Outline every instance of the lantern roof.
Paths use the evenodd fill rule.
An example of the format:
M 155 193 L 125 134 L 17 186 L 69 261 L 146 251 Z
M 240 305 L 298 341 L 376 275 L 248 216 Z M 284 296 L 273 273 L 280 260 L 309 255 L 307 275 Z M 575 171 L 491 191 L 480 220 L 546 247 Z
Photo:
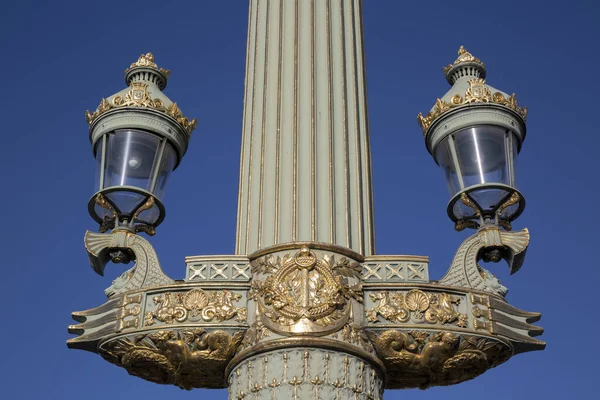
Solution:
M 106 98 L 102 98 L 94 112 L 86 111 L 86 119 L 90 127 L 90 138 L 93 144 L 104 133 L 110 130 L 129 128 L 143 129 L 168 138 L 175 146 L 181 159 L 187 148 L 187 143 L 192 132 L 197 127 L 197 120 L 185 117 L 179 106 L 165 95 L 162 91 L 166 86 L 171 71 L 157 67 L 152 53 L 141 54 L 141 56 L 125 70 L 125 80 L 128 87 Z
M 526 107 L 521 107 L 518 103 L 515 94 L 510 95 L 493 87 L 485 81 L 486 71 L 484 63 L 461 46 L 458 51 L 458 58 L 451 64 L 443 68 L 447 81 L 453 86 L 442 98 L 437 98 L 431 110 L 424 116 L 420 112 L 417 119 L 425 136 L 430 132 L 432 127 L 448 114 L 461 109 L 465 111 L 474 107 L 486 107 L 510 110 L 524 128 L 528 111 Z

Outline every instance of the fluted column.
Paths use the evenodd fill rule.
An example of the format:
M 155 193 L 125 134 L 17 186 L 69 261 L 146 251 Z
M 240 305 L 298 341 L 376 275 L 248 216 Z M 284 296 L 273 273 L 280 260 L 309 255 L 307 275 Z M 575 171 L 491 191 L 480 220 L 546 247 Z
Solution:
M 229 400 L 247 399 L 266 400 L 278 399 L 303 400 L 335 399 L 378 400 L 383 399 L 383 382 L 370 364 L 361 359 L 345 353 L 315 348 L 294 348 L 292 349 L 282 349 L 261 354 L 246 360 L 233 370 L 229 378 Z
M 364 255 L 371 255 L 374 251 L 371 170 L 360 0 L 250 0 L 242 142 L 236 250 L 236 254 L 249 254 L 259 249 L 282 243 L 300 241 L 314 241 L 332 243 L 349 248 Z

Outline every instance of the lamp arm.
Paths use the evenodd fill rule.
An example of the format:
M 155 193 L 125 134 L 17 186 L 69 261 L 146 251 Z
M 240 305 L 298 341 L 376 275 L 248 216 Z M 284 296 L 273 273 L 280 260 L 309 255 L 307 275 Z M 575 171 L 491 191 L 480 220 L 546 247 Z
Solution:
M 519 270 L 522 266 L 530 238 L 528 229 L 514 232 L 504 232 L 494 226 L 480 230 L 468 238 L 460 245 L 446 274 L 439 280 L 437 284 L 452 286 L 464 287 L 491 293 L 504 297 L 508 290 L 501 285 L 496 277 L 488 271 L 478 265 L 478 261 L 487 255 L 491 255 L 491 261 L 497 261 L 501 258 L 505 259 L 509 266 L 511 274 Z
M 117 294 L 148 287 L 173 284 L 174 280 L 168 277 L 162 270 L 156 253 L 153 247 L 146 239 L 127 230 L 115 230 L 107 234 L 86 231 L 84 241 L 93 270 L 103 277 L 105 267 L 108 261 L 118 262 L 126 262 L 132 259 L 136 262 L 134 267 L 116 279 L 113 283 L 105 292 L 109 298 Z

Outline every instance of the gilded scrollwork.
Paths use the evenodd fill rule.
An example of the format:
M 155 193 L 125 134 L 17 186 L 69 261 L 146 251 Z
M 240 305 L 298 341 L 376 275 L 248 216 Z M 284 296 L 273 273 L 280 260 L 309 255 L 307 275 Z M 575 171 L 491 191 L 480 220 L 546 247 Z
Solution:
M 423 389 L 433 386 L 451 385 L 471 379 L 504 362 L 512 355 L 512 349 L 504 343 L 490 338 L 460 335 L 450 332 L 438 332 L 416 331 L 403 332 L 394 330 L 389 330 L 379 334 L 371 332 L 370 337 L 379 356 L 386 366 L 388 378 L 386 387 L 395 389 L 419 387 Z
M 147 311 L 145 315 L 144 326 L 152 326 L 157 322 L 161 322 L 166 324 L 181 323 L 188 321 L 221 322 L 233 319 L 239 322 L 245 322 L 247 310 L 245 307 L 237 307 L 233 304 L 241 299 L 241 295 L 228 290 L 206 292 L 200 289 L 193 289 L 187 292 L 165 293 L 152 297 L 153 303 L 159 306 L 153 311 Z
M 351 307 L 351 299 L 362 302 L 362 287 L 360 283 L 361 265 L 350 261 L 345 257 L 336 262 L 333 256 L 324 255 L 321 260 L 307 247 L 303 247 L 295 255 L 286 254 L 282 258 L 270 256 L 252 262 L 252 271 L 253 275 L 268 275 L 264 280 L 257 279 L 252 282 L 250 298 L 258 302 L 263 322 L 269 329 L 282 334 L 297 333 L 305 333 L 326 334 L 340 329 L 349 319 Z
M 172 384 L 184 389 L 201 388 L 221 388 L 227 386 L 223 373 L 227 364 L 233 356 L 244 335 L 240 332 L 232 334 L 220 330 L 208 332 L 203 329 L 196 328 L 188 330 L 164 330 L 133 336 L 124 337 L 101 345 L 100 352 L 103 357 L 110 362 L 126 369 L 130 374 L 155 383 L 164 384 Z
M 461 299 L 443 292 L 439 293 L 426 293 L 417 289 L 413 289 L 404 294 L 398 291 L 383 291 L 370 294 L 370 298 L 377 303 L 375 307 L 366 311 L 367 321 L 374 323 L 379 322 L 379 316 L 393 323 L 406 323 L 410 321 L 414 323 L 421 323 L 425 322 L 439 325 L 452 324 L 465 329 L 468 325 L 468 319 L 466 314 L 458 312 L 458 306 Z

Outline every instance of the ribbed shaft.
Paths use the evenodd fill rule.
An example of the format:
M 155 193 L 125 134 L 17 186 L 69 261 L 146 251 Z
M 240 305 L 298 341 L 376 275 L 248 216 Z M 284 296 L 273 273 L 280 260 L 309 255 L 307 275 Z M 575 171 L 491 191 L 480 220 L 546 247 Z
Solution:
M 250 0 L 249 21 L 237 231 L 236 254 L 249 254 L 259 249 L 282 243 L 298 241 L 315 241 L 332 243 L 349 248 L 364 255 L 371 255 L 374 251 L 371 170 L 362 31 L 361 0 Z
M 381 400 L 383 396 L 383 382 L 372 366 L 359 358 L 345 353 L 314 348 L 295 348 L 268 352 L 245 360 L 233 370 L 229 377 L 229 400 L 243 399 L 270 400 L 276 399 L 293 400 L 351 399 L 356 400 Z

